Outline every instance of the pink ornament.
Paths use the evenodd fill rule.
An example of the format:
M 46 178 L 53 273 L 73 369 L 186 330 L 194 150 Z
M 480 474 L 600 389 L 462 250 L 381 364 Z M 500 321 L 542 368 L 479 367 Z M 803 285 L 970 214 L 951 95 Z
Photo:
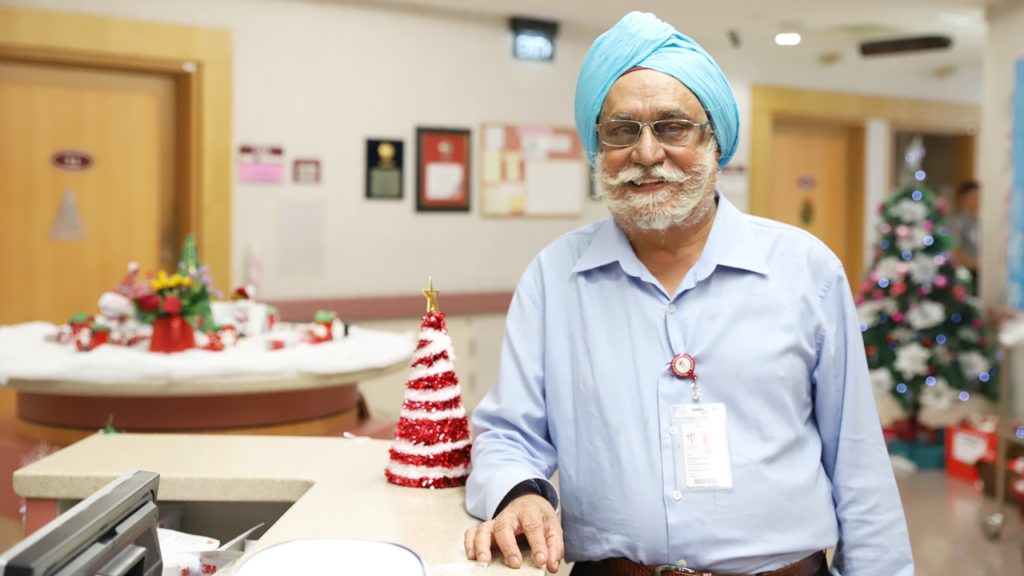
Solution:
M 908 237 L 910 233 L 910 229 L 905 225 L 899 225 L 896 229 L 896 236 L 901 239 Z
M 931 292 L 924 286 L 920 286 L 917 291 L 918 295 L 921 296 L 926 296 Z
M 875 289 L 872 294 L 873 299 L 878 300 L 882 299 L 884 295 L 884 293 L 879 289 Z
M 939 275 L 935 276 L 933 281 L 936 287 L 941 289 L 946 287 L 948 284 L 948 278 L 944 275 Z
M 896 270 L 901 276 L 906 275 L 909 269 L 908 265 L 904 262 L 901 262 L 896 265 Z
M 974 319 L 972 322 L 972 327 L 976 329 L 981 329 L 983 325 L 983 322 L 979 319 Z
M 901 323 L 902 322 L 904 318 L 904 314 L 903 313 L 899 311 L 895 311 L 890 316 L 893 322 L 897 323 Z
M 907 285 L 902 282 L 897 282 L 891 286 L 890 291 L 891 296 L 899 296 L 907 291 Z
M 924 230 L 929 232 L 933 230 L 934 226 L 934 223 L 930 220 L 926 220 L 928 219 L 922 221 L 921 225 Z
M 855 298 L 855 305 L 858 306 L 862 305 L 865 301 L 863 296 L 858 296 L 856 297 Z
M 880 273 L 876 270 L 874 271 L 873 271 L 869 274 L 868 278 L 871 284 L 877 283 L 877 282 L 880 278 Z

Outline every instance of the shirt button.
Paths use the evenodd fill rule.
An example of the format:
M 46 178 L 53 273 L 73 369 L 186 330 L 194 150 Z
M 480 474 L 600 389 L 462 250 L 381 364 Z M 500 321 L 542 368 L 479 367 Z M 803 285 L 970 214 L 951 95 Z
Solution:
M 674 304 L 669 304 L 667 308 L 668 315 L 669 314 L 675 314 L 677 310 L 676 305 Z
M 671 495 L 672 499 L 676 502 L 682 501 L 681 500 L 683 496 L 682 492 L 679 490 L 674 490 Z

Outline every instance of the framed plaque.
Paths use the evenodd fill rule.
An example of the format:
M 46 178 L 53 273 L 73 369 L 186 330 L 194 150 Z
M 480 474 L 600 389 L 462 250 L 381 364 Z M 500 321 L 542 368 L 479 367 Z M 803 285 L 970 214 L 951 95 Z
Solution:
M 470 203 L 470 131 L 466 129 L 417 128 L 417 188 L 416 203 L 417 211 L 469 211 Z
M 366 149 L 366 198 L 373 199 L 401 199 L 403 195 L 403 142 L 399 140 L 368 139 Z

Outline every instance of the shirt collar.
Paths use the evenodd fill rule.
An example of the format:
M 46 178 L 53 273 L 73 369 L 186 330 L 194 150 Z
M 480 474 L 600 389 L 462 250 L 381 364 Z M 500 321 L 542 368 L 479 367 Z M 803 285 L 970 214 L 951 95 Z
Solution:
M 723 195 L 718 194 L 718 210 L 701 258 L 713 265 L 720 265 L 749 271 L 764 275 L 768 275 L 768 267 L 763 247 L 754 236 L 748 217 L 738 209 Z
M 713 225 L 701 258 L 712 270 L 716 264 L 767 275 L 768 268 L 762 247 L 758 244 L 745 217 L 725 196 L 718 194 L 718 207 Z M 598 229 L 593 239 L 573 268 L 575 274 L 617 262 L 628 275 L 642 277 L 644 267 L 637 257 L 622 229 L 609 217 Z

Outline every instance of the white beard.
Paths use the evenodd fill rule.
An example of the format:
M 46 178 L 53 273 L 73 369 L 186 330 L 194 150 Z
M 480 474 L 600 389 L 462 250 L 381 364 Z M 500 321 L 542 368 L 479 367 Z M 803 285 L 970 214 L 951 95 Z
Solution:
M 627 167 L 612 175 L 603 173 L 603 152 L 597 154 L 593 173 L 594 185 L 617 223 L 625 230 L 652 231 L 664 231 L 684 223 L 692 217 L 701 220 L 710 210 L 713 204 L 709 199 L 716 185 L 717 159 L 714 141 L 710 139 L 701 152 L 701 157 L 689 173 L 677 168 L 662 164 L 647 168 L 636 166 Z M 662 180 L 671 184 L 669 188 L 651 193 L 636 193 L 629 190 L 630 181 Z

